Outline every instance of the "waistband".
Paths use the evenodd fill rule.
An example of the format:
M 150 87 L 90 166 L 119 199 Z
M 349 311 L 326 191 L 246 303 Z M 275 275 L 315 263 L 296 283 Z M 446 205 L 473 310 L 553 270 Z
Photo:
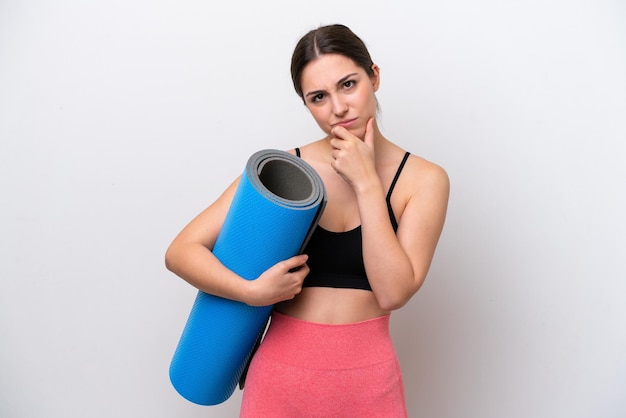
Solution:
M 349 324 L 323 324 L 306 321 L 291 317 L 274 311 L 270 325 L 258 353 L 279 362 L 317 370 L 341 370 L 364 367 L 396 359 L 396 355 L 389 332 L 389 315 Z

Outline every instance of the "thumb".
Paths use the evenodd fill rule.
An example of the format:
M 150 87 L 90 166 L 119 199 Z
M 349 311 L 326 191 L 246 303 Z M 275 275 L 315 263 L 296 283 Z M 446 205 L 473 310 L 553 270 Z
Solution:
M 367 123 L 366 126 L 364 138 L 364 143 L 373 149 L 374 145 L 374 124 L 375 120 L 374 118 L 370 118 Z
M 308 259 L 308 255 L 304 254 L 301 254 L 294 256 L 284 261 L 285 264 L 288 270 L 291 271 L 297 270 L 300 267 L 305 264 Z

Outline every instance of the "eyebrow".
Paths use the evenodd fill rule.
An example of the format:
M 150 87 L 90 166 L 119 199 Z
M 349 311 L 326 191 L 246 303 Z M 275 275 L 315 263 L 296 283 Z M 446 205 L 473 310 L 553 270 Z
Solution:
M 341 78 L 336 84 L 338 86 L 344 83 L 349 79 L 357 75 L 357 73 L 351 73 Z M 324 92 L 323 90 L 315 90 L 317 91 L 313 91 L 306 94 L 305 97 L 313 96 Z

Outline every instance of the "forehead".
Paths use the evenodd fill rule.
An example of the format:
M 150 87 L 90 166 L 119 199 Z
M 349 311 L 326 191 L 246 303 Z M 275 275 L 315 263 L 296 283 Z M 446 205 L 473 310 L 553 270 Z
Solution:
M 322 90 L 328 90 L 334 87 L 338 81 L 347 75 L 355 73 L 365 74 L 365 71 L 352 60 L 349 58 L 339 54 L 324 54 L 309 63 L 302 72 L 301 80 L 301 84 L 303 92 Z

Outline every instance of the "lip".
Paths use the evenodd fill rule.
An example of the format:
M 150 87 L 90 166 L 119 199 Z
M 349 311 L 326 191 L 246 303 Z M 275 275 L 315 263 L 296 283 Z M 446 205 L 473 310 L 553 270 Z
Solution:
M 353 119 L 349 119 L 343 120 L 332 125 L 333 127 L 336 126 L 341 126 L 345 128 L 348 128 L 354 124 L 354 122 L 359 118 L 351 118 Z

